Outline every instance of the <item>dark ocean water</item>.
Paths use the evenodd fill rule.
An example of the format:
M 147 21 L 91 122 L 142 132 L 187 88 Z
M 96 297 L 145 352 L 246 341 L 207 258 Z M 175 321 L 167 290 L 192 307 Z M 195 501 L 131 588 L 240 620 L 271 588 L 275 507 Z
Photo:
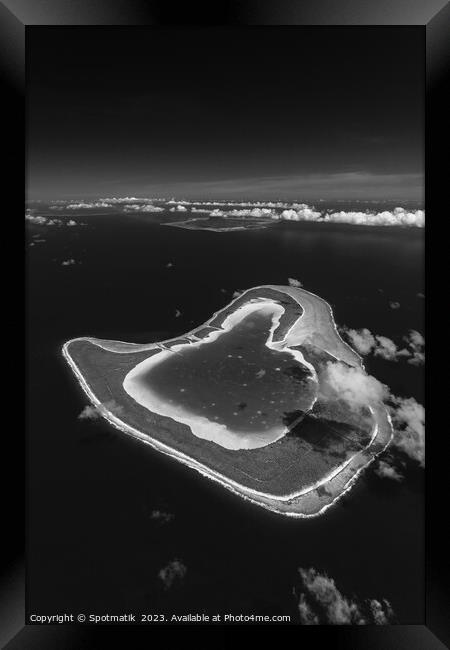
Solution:
M 369 468 L 349 495 L 319 519 L 293 520 L 270 513 L 246 502 L 176 462 L 111 428 L 106 422 L 76 419 L 87 401 L 60 353 L 61 344 L 70 338 L 84 335 L 145 343 L 181 334 L 200 324 L 229 302 L 235 290 L 263 284 L 285 284 L 290 276 L 332 304 L 337 324 L 365 328 L 398 341 L 412 328 L 423 332 L 424 300 L 416 294 L 423 292 L 423 232 L 413 229 L 378 229 L 289 222 L 261 231 L 220 233 L 157 226 L 151 219 L 83 214 L 84 227 L 28 227 L 29 236 L 38 233 L 46 241 L 28 249 L 28 420 L 29 440 L 28 613 L 180 613 L 197 612 L 220 613 L 289 614 L 298 622 L 293 587 L 298 584 L 297 567 L 313 567 L 328 574 L 347 597 L 389 599 L 400 623 L 418 624 L 424 621 L 424 520 L 423 471 L 410 466 L 403 484 L 380 480 Z M 368 370 L 400 396 L 413 396 L 423 404 L 423 369 L 403 363 L 394 364 L 380 360 L 367 363 Z M 180 584 L 164 591 L 157 572 L 177 557 L 188 569 Z M 155 509 L 175 515 L 166 525 L 150 516 Z M 65 259 L 75 259 L 76 265 L 60 266 Z M 401 304 L 397 310 L 388 306 L 392 300 Z

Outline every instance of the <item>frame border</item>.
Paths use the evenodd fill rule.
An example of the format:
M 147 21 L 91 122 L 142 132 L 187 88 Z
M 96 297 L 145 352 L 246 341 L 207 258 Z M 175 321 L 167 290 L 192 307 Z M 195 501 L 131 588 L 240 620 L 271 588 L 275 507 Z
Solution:
M 24 166 L 25 161 L 24 112 L 25 82 L 25 28 L 43 25 L 65 26 L 112 25 L 194 25 L 379 26 L 415 26 L 424 28 L 426 45 L 426 107 L 427 131 L 425 147 L 427 203 L 433 203 L 439 189 L 446 186 L 445 171 L 439 163 L 439 152 L 448 157 L 442 133 L 447 125 L 448 103 L 444 102 L 445 78 L 450 58 L 448 27 L 450 23 L 450 4 L 443 0 L 379 0 L 370 4 L 356 0 L 278 0 L 276 5 L 269 0 L 218 0 L 206 9 L 198 4 L 175 5 L 170 1 L 128 0 L 71 0 L 0 0 L 0 84 L 8 101 L 1 103 L 5 121 L 8 125 L 4 157 L 7 161 L 5 188 L 16 188 L 15 196 L 6 199 L 12 212 L 21 210 L 25 200 Z M 321 626 L 321 633 L 314 633 L 311 628 L 302 627 L 302 637 L 315 642 L 325 634 L 337 648 L 369 648 L 386 650 L 443 649 L 450 640 L 448 584 L 441 572 L 449 559 L 440 519 L 443 512 L 438 500 L 445 492 L 445 468 L 442 451 L 438 452 L 427 442 L 427 452 L 431 459 L 432 473 L 429 466 L 426 476 L 426 606 L 425 625 L 406 625 L 379 627 L 347 627 Z M 8 536 L 0 577 L 0 646 L 9 650 L 31 649 L 40 647 L 74 649 L 115 645 L 116 640 L 122 645 L 131 631 L 137 645 L 139 637 L 145 642 L 149 629 L 136 626 L 101 626 L 53 626 L 25 625 L 24 522 L 16 504 L 5 499 Z M 6 489 L 21 501 L 24 491 L 24 440 L 9 434 L 7 451 L 11 474 Z M 23 204 L 16 200 L 19 195 L 23 196 Z

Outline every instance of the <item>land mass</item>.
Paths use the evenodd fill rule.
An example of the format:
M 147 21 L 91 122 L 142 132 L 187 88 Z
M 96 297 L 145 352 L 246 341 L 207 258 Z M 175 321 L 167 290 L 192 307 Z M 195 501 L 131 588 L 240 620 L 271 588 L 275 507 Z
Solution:
M 242 497 L 275 512 L 293 517 L 309 517 L 321 514 L 351 488 L 360 472 L 389 444 L 393 433 L 390 420 L 383 403 L 371 403 L 355 408 L 338 393 L 332 396 L 323 389 L 328 369 L 335 364 L 365 372 L 361 359 L 338 335 L 330 305 L 319 297 L 298 287 L 267 285 L 249 289 L 211 317 L 207 322 L 180 337 L 144 345 L 85 337 L 70 340 L 63 347 L 63 354 L 90 400 L 111 424 L 192 468 Z

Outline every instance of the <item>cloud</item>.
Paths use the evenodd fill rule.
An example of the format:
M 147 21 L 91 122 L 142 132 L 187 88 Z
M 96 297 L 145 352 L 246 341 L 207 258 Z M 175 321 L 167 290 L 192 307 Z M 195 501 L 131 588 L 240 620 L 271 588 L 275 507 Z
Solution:
M 82 209 L 109 208 L 112 207 L 110 203 L 102 200 L 101 201 L 89 202 L 70 203 L 65 206 L 65 209 L 77 210 Z
M 73 210 L 103 208 L 111 208 L 118 204 L 123 205 L 124 211 L 160 212 L 166 208 L 152 204 L 156 201 L 163 202 L 173 212 L 185 212 L 189 206 L 193 212 L 205 212 L 213 216 L 263 218 L 294 221 L 311 221 L 319 223 L 340 223 L 364 226 L 382 226 L 425 227 L 425 211 L 420 209 L 414 210 L 398 206 L 392 210 L 342 211 L 319 210 L 305 203 L 273 201 L 227 201 L 169 200 L 141 197 L 107 197 L 92 201 L 52 201 L 51 210 Z M 341 187 L 343 182 L 365 182 L 367 175 L 355 173 L 333 175 L 333 181 Z M 309 190 L 314 186 L 314 176 L 308 178 Z M 270 188 L 270 179 L 265 180 L 266 189 Z M 372 201 L 379 204 L 384 201 Z
M 396 301 L 390 301 L 389 304 L 390 308 L 394 310 L 399 309 L 400 307 L 400 303 Z
M 388 387 L 372 376 L 367 374 L 360 368 L 349 366 L 341 362 L 328 362 L 321 374 L 321 378 L 320 386 L 322 398 L 335 400 L 338 399 L 344 400 L 352 408 L 358 410 L 370 403 L 384 401 L 389 395 L 389 391 Z
M 251 209 L 239 209 L 225 210 L 225 211 L 218 209 L 213 210 L 210 214 L 212 216 L 231 216 L 235 217 L 268 218 L 277 218 L 277 214 L 271 209 L 267 208 L 256 207 Z
M 329 213 L 325 215 L 324 222 L 342 223 L 369 226 L 403 226 L 424 228 L 425 224 L 425 211 L 421 210 L 409 211 L 401 207 L 397 207 L 393 211 L 371 212 L 348 212 L 342 211 Z
M 397 481 L 402 481 L 404 477 L 401 473 L 397 471 L 395 467 L 389 463 L 385 461 L 380 460 L 377 465 L 374 471 L 378 476 L 382 478 L 386 478 Z
M 362 355 L 366 355 L 372 352 L 377 345 L 375 337 L 372 334 L 366 327 L 359 330 L 357 330 L 344 327 L 341 330 L 349 340 L 353 348 Z
M 53 219 L 43 216 L 37 216 L 30 214 L 25 214 L 25 219 L 30 222 L 36 225 L 54 226 L 58 226 L 63 225 L 63 221 L 57 219 Z
M 288 278 L 288 283 L 290 286 L 297 287 L 301 287 L 303 286 L 301 282 L 298 280 L 294 278 Z
M 365 328 L 358 330 L 352 329 L 344 326 L 339 329 L 357 352 L 364 356 L 371 354 L 390 361 L 397 361 L 402 358 L 412 365 L 422 365 L 425 360 L 425 340 L 423 336 L 415 330 L 410 330 L 409 334 L 403 337 L 403 341 L 406 343 L 407 347 L 400 348 L 389 338 L 382 335 L 374 335 L 369 329 Z
M 46 241 L 46 239 L 40 238 L 39 237 L 34 235 L 32 243 L 30 243 L 30 246 L 32 246 L 39 243 L 45 243 Z
M 176 515 L 158 510 L 153 510 L 150 515 L 150 519 L 159 521 L 164 524 L 168 523 L 174 519 Z
M 384 402 L 389 411 L 391 416 L 394 434 L 390 449 L 404 454 L 413 461 L 418 463 L 421 467 L 425 467 L 425 408 L 412 397 L 405 398 L 393 395 L 387 386 L 372 376 L 367 374 L 362 368 L 352 367 L 340 362 L 328 362 L 320 374 L 320 382 L 321 400 L 343 400 L 355 413 L 360 413 L 361 409 L 372 403 Z M 399 480 L 392 471 L 390 474 L 385 466 L 378 471 L 384 472 L 384 476 Z
M 404 339 L 411 351 L 411 356 L 408 360 L 408 363 L 419 366 L 424 364 L 425 360 L 425 340 L 422 334 L 415 330 L 410 330 L 409 334 Z
M 298 605 L 301 624 L 330 624 L 341 625 L 345 624 L 362 625 L 385 625 L 391 623 L 394 617 L 394 613 L 390 604 L 385 598 L 381 601 L 374 599 L 361 600 L 344 596 L 337 587 L 334 580 L 325 574 L 321 574 L 313 568 L 305 569 L 299 568 L 299 573 L 304 591 L 300 594 Z
M 142 212 L 155 213 L 164 211 L 164 208 L 150 204 L 140 204 L 134 203 L 136 204 L 127 204 L 123 206 L 124 212 L 128 212 L 137 211 Z
M 175 312 L 175 317 L 177 318 L 181 316 L 182 312 L 178 309 L 176 309 Z
M 385 599 L 381 602 L 373 599 L 369 601 L 369 606 L 371 610 L 373 621 L 375 624 L 382 625 L 390 624 L 390 623 L 394 617 L 394 613 L 390 603 Z
M 123 407 L 117 403 L 114 399 L 113 399 L 97 405 L 91 405 L 85 406 L 81 412 L 78 416 L 78 419 L 87 419 L 94 420 L 107 415 L 108 411 L 116 415 L 121 415 L 123 412 Z
M 373 351 L 374 356 L 379 356 L 385 359 L 385 360 L 396 361 L 401 357 L 408 356 L 408 351 L 405 349 L 399 349 L 395 343 L 389 338 L 381 335 L 375 335 L 376 345 Z
M 44 226 L 67 226 L 71 227 L 79 225 L 86 225 L 72 220 L 74 219 L 67 220 L 56 218 L 52 218 L 44 216 L 37 216 L 32 214 L 27 211 L 25 215 L 25 219 L 31 223 L 35 225 Z
M 394 437 L 392 445 L 405 454 L 414 461 L 418 462 L 421 467 L 425 467 L 425 408 L 413 398 L 404 398 L 391 396 L 389 409 L 391 413 L 394 430 Z
M 299 616 L 300 614 L 300 620 L 303 625 L 316 625 L 320 624 L 320 620 L 318 615 L 314 613 L 312 609 L 306 600 L 305 594 L 301 593 L 298 604 Z
M 384 210 L 380 212 L 368 211 L 364 212 L 346 211 L 333 212 L 319 211 L 313 206 L 303 203 L 294 203 L 288 204 L 272 204 L 277 207 L 284 206 L 286 207 L 280 212 L 275 209 L 266 207 L 255 207 L 251 209 L 239 209 L 225 210 L 217 208 L 210 212 L 210 216 L 265 217 L 276 219 L 294 221 L 307 221 L 321 223 L 340 223 L 364 226 L 392 226 L 415 227 L 424 227 L 426 213 L 422 210 L 409 211 L 403 207 L 398 207 L 391 211 Z M 224 207 L 233 205 L 225 202 Z
M 232 297 L 232 298 L 236 298 L 243 294 L 244 293 L 243 290 L 237 290 L 233 292 Z
M 75 265 L 76 263 L 75 259 L 71 258 L 72 259 L 69 259 L 62 261 L 61 266 L 68 266 Z
M 149 203 L 157 199 L 145 197 L 108 197 L 106 198 L 102 198 L 98 200 L 101 202 L 107 203 L 111 205 L 118 204 L 143 203 Z
M 309 206 L 306 204 L 293 204 L 291 209 L 284 210 L 281 214 L 281 219 L 285 220 L 304 221 L 317 221 L 322 219 L 322 213 Z
M 167 590 L 172 587 L 175 582 L 179 582 L 185 577 L 187 570 L 186 566 L 178 559 L 173 559 L 167 566 L 163 568 L 159 571 L 158 576 L 163 583 L 165 589 Z

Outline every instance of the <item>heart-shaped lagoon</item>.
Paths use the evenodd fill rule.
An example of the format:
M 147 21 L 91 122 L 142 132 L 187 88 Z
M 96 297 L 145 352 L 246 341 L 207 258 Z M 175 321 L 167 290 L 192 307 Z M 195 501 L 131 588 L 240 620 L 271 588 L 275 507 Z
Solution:
M 295 412 L 301 414 L 311 409 L 317 397 L 317 377 L 313 367 L 307 364 L 300 353 L 272 342 L 272 334 L 285 310 L 280 305 L 269 301 L 249 304 L 237 310 L 230 321 L 201 340 L 178 345 L 162 351 L 136 366 L 125 378 L 124 389 L 135 401 L 152 411 L 189 425 L 193 434 L 200 438 L 209 440 L 229 449 L 251 449 L 265 446 L 283 437 L 288 431 L 288 414 Z

